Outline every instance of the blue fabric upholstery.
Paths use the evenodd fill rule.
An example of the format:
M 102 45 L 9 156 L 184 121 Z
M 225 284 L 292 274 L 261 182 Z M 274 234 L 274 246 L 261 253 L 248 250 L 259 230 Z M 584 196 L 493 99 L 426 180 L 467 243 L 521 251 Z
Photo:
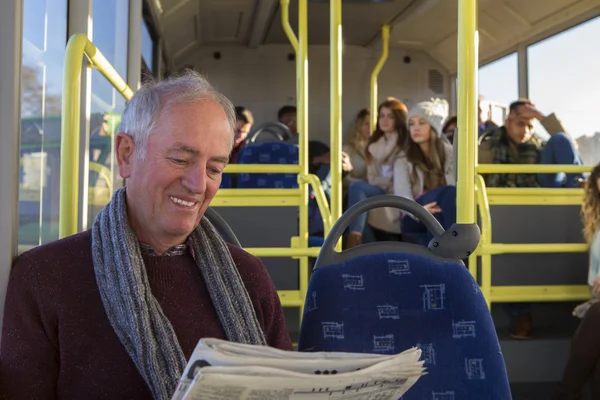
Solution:
M 386 253 L 358 257 L 344 263 L 322 267 L 313 272 L 309 285 L 298 349 L 302 351 L 337 351 L 388 354 L 398 353 L 414 346 L 421 347 L 427 373 L 403 396 L 402 400 L 481 400 L 490 399 L 505 400 L 511 398 L 505 366 L 491 316 L 478 286 L 464 266 L 459 263 L 438 261 L 425 256 L 402 253 Z
M 227 173 L 223 173 L 225 174 L 222 174 L 222 181 L 220 185 L 220 188 L 228 189 L 232 187 L 232 179 L 231 174 Z
M 264 142 L 250 145 L 243 148 L 240 152 L 238 158 L 238 164 L 298 164 L 298 146 L 282 142 Z M 238 188 L 298 188 L 297 174 L 292 174 L 265 173 L 261 174 L 238 174 Z
M 308 247 L 320 247 L 323 245 L 324 239 L 323 237 L 317 236 L 309 236 L 308 241 Z

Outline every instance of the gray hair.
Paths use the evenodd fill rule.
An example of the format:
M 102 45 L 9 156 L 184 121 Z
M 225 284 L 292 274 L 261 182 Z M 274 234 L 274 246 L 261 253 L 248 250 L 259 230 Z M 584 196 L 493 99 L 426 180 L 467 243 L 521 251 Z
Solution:
M 122 115 L 119 131 L 127 134 L 132 137 L 136 147 L 136 155 L 143 160 L 146 155 L 147 139 L 155 127 L 160 111 L 165 107 L 176 104 L 191 103 L 208 99 L 219 103 L 226 115 L 230 128 L 232 146 L 235 133 L 236 120 L 234 106 L 223 94 L 218 91 L 200 74 L 192 70 L 185 70 L 180 76 L 173 76 L 161 81 L 152 80 L 143 84 L 128 103 Z

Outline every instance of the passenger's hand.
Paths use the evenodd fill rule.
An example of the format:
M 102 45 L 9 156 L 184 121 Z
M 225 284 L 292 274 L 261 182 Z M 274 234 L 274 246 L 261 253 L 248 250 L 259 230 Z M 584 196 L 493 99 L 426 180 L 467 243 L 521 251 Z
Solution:
M 432 202 L 424 205 L 423 206 L 426 210 L 432 214 L 437 213 L 442 211 L 441 207 L 438 206 L 436 202 Z
M 517 117 L 525 118 L 528 119 L 532 119 L 534 118 L 540 120 L 546 117 L 545 116 L 545 115 L 532 104 L 524 104 L 526 105 L 519 106 L 517 110 Z
M 344 152 L 342 152 L 342 158 L 341 156 L 342 165 L 342 169 L 344 172 L 348 172 L 352 171 L 353 167 L 351 163 L 350 158 L 348 154 Z

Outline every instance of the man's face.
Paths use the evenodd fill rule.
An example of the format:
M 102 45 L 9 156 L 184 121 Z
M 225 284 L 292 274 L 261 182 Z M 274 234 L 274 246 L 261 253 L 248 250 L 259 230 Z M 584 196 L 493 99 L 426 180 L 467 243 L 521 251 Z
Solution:
M 505 126 L 508 137 L 513 143 L 518 144 L 522 143 L 526 141 L 530 138 L 533 128 L 533 118 L 529 118 L 521 116 L 519 116 L 519 111 L 517 108 L 517 112 L 509 114 L 505 122 Z
M 245 123 L 244 121 L 237 120 L 239 121 L 236 121 L 236 129 L 234 143 L 236 146 L 243 142 L 247 137 L 253 125 L 249 123 Z
M 147 139 L 146 155 L 144 161 L 138 156 L 132 138 L 123 133 L 119 133 L 117 144 L 119 170 L 121 177 L 127 179 L 126 190 L 129 219 L 140 241 L 151 245 L 162 252 L 174 245 L 183 243 L 189 234 L 195 229 L 221 184 L 222 172 L 227 163 L 232 144 L 232 135 L 226 115 L 219 103 L 209 100 L 186 104 L 178 104 L 166 107 L 159 113 L 158 123 Z
M 297 128 L 297 115 L 295 112 L 291 112 L 282 116 L 281 120 L 280 122 L 287 126 L 290 130 L 292 134 L 294 134 L 298 133 Z

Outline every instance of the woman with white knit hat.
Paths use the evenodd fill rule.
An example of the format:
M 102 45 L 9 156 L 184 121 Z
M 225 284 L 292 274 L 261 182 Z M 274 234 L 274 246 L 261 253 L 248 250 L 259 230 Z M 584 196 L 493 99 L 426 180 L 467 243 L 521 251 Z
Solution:
M 453 152 L 452 146 L 443 136 L 442 127 L 443 121 L 448 117 L 448 103 L 441 99 L 434 99 L 419 103 L 410 110 L 407 116 L 409 135 L 406 148 L 394 164 L 394 194 L 400 196 L 415 200 L 437 218 L 445 229 L 451 226 L 456 220 L 456 197 Z M 427 245 L 432 236 L 421 222 L 410 214 L 406 213 L 402 219 L 401 226 L 403 237 L 421 244 Z

